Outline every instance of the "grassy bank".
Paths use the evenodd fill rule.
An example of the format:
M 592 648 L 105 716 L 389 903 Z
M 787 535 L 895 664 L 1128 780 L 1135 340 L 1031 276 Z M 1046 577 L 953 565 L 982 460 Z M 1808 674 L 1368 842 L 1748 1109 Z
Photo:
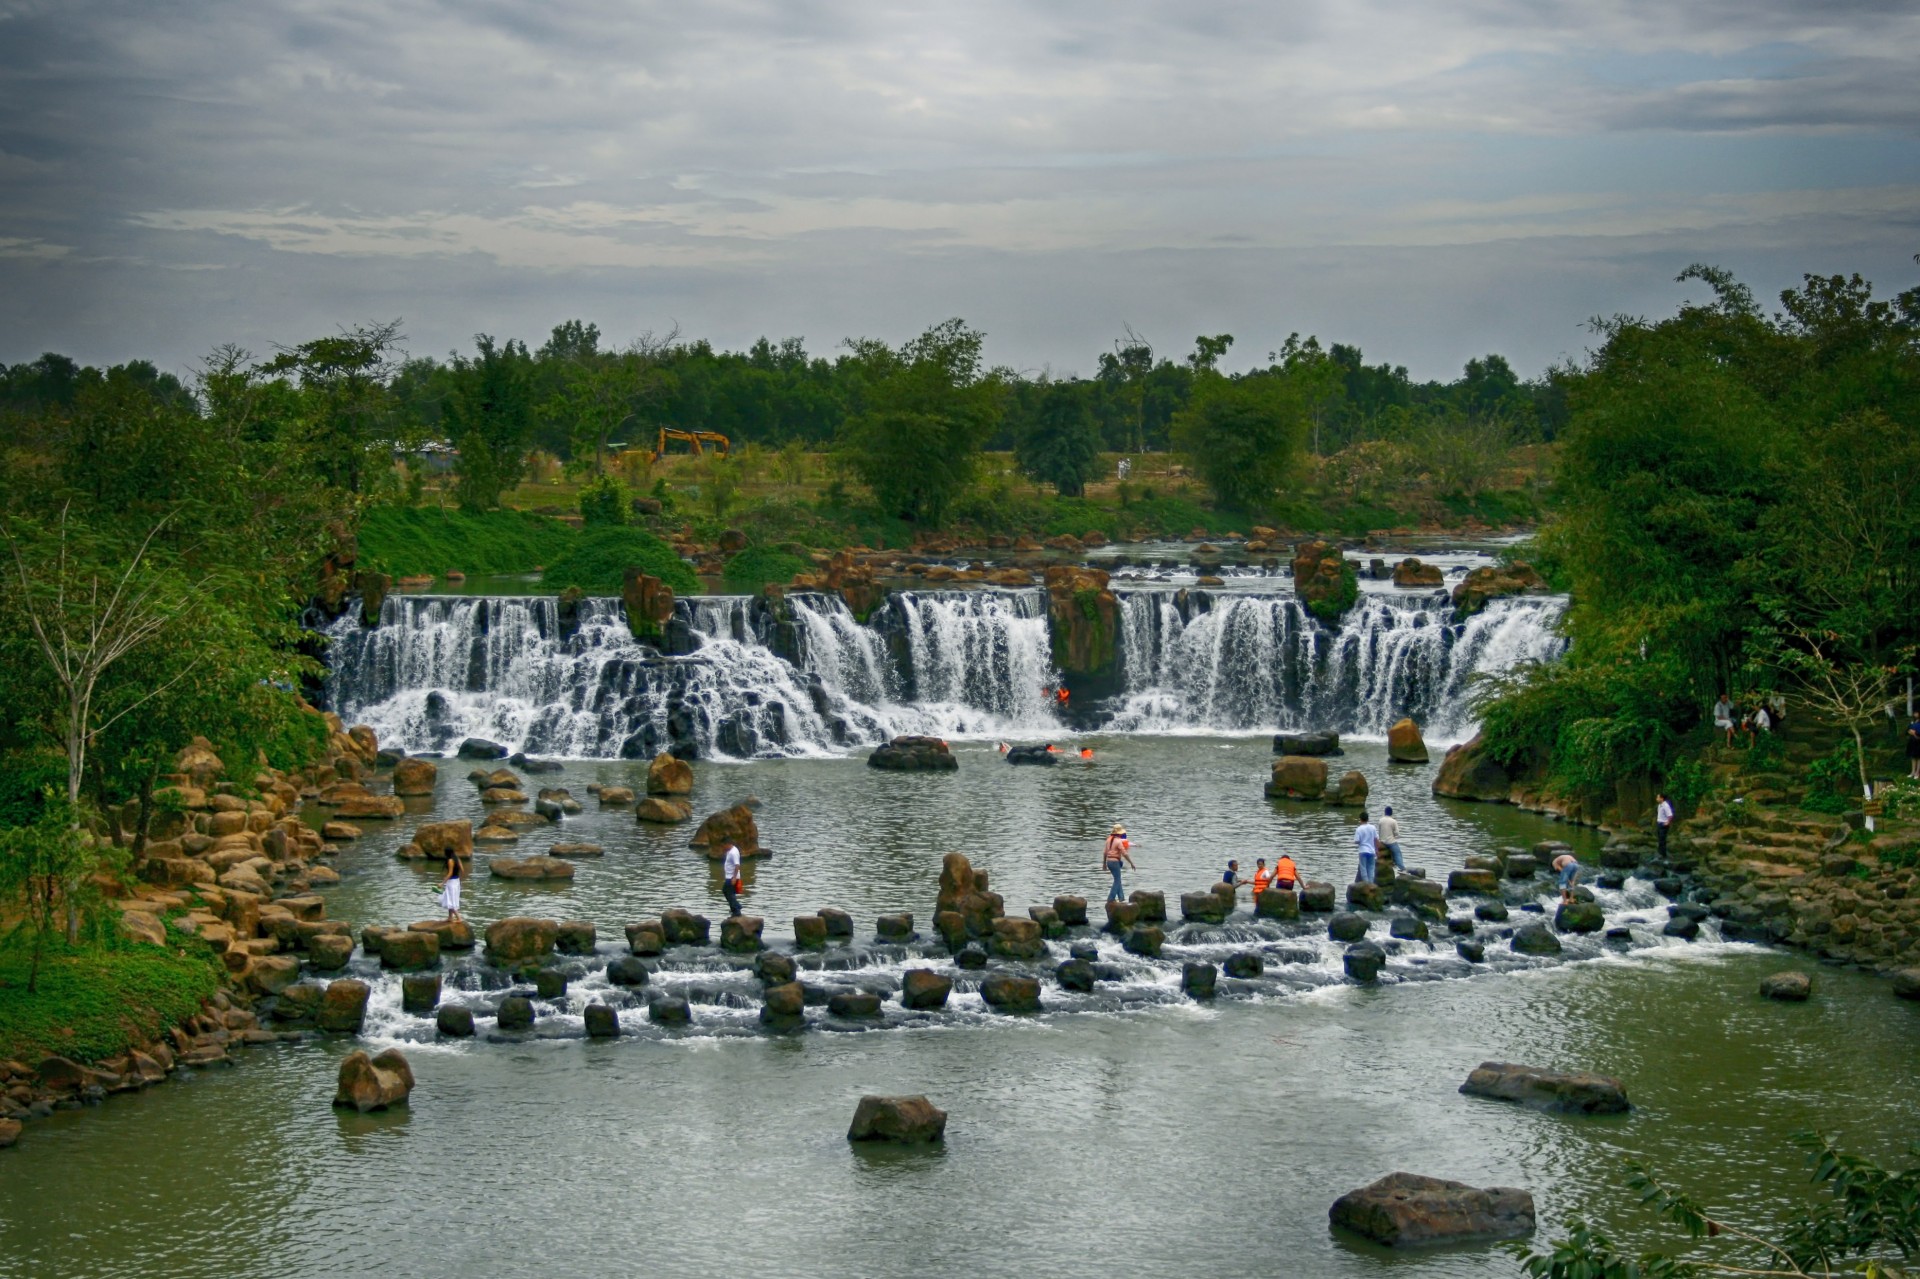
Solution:
M 32 1063 L 51 1053 L 88 1063 L 118 1054 L 134 1042 L 150 1040 L 197 1011 L 219 986 L 221 966 L 211 952 L 197 943 L 185 943 L 178 949 L 139 944 L 112 947 L 53 948 L 43 961 L 36 992 L 29 994 L 26 988 L 30 965 L 30 949 L 17 937 L 0 946 L 0 1058 Z
M 455 509 L 376 507 L 366 512 L 359 527 L 360 564 L 365 568 L 399 576 L 440 575 L 456 570 L 470 575 L 525 572 L 555 562 L 577 542 L 577 531 L 556 519 L 515 510 L 474 513 Z

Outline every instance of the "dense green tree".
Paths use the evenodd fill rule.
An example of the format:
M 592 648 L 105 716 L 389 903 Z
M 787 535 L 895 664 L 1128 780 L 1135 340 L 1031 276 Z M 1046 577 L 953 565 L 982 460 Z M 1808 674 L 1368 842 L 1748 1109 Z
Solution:
M 844 461 L 888 513 L 915 522 L 938 523 L 975 477 L 979 451 L 997 424 L 1001 386 L 981 373 L 982 334 L 955 318 L 935 326 L 895 351 L 870 340 L 849 343 L 851 357 L 861 365 L 860 411 L 848 419 L 840 433 L 839 448 Z
M 1210 373 L 1199 378 L 1191 404 L 1174 419 L 1173 440 L 1222 505 L 1242 511 L 1258 510 L 1278 493 L 1297 464 L 1309 427 L 1304 395 L 1293 379 L 1280 373 L 1263 372 L 1232 378 Z
M 532 408 L 527 369 L 528 356 L 524 345 L 511 340 L 499 345 L 490 335 L 475 335 L 476 358 L 453 357 L 453 387 L 444 409 L 448 435 L 460 455 L 456 494 L 463 508 L 477 510 L 497 509 L 504 493 L 524 476 L 532 428 Z
M 1084 386 L 1080 383 L 1043 381 L 1032 386 L 1030 394 L 1020 397 L 1028 402 L 1014 440 L 1015 457 L 1023 473 L 1036 482 L 1051 484 L 1062 496 L 1082 496 L 1086 483 L 1101 473 L 1100 447 L 1101 441 Z

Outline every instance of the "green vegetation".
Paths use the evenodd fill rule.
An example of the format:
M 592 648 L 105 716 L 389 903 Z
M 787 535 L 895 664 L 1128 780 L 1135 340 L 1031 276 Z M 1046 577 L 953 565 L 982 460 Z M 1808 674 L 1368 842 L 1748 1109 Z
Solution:
M 569 548 L 546 567 L 543 583 L 556 591 L 576 587 L 590 595 L 619 595 L 627 568 L 636 567 L 669 585 L 677 595 L 697 594 L 701 584 L 689 566 L 662 539 L 637 528 L 605 527 L 588 530 L 576 536 Z
M 812 570 L 812 561 L 784 551 L 754 547 L 749 547 L 728 560 L 723 571 L 723 582 L 728 590 L 740 593 L 752 593 L 767 584 L 787 583 L 798 573 Z
M 575 530 L 553 518 L 508 510 L 482 512 L 384 506 L 368 509 L 358 526 L 361 559 L 368 567 L 397 576 L 440 575 L 456 570 L 469 574 L 523 573 L 557 560 L 570 549 L 576 539 Z
M 1173 439 L 1222 505 L 1242 509 L 1262 508 L 1278 494 L 1294 469 L 1309 428 L 1305 396 L 1295 377 L 1282 371 L 1230 380 L 1210 372 L 1201 377 L 1190 405 L 1174 417 Z
M 28 993 L 29 952 L 14 939 L 0 944 L 0 1057 L 32 1063 L 47 1054 L 58 1054 L 86 1064 L 116 1054 L 136 1039 L 151 1039 L 195 1013 L 219 986 L 223 969 L 211 950 L 198 941 L 183 939 L 174 949 L 142 944 L 76 946 L 56 945 L 44 959 L 36 993 Z

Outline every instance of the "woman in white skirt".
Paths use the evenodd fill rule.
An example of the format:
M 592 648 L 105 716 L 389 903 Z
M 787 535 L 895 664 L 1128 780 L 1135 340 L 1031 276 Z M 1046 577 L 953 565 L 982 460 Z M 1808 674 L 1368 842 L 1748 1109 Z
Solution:
M 460 859 L 457 851 L 449 851 L 446 870 L 439 897 L 440 905 L 447 910 L 449 922 L 460 921 L 462 877 Z

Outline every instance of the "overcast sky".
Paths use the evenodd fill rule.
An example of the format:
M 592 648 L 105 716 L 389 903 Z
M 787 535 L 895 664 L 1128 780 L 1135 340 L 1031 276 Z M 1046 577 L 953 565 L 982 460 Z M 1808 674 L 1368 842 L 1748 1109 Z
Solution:
M 1176 357 L 1201 333 L 1234 333 L 1233 368 L 1261 360 L 1294 330 L 1352 343 L 1425 377 L 1453 377 L 1467 357 L 1497 349 L 1528 375 L 1589 345 L 1583 322 L 1598 313 L 1663 313 L 1698 287 L 1671 283 L 1694 260 L 1727 265 L 1769 297 L 1805 272 L 1863 271 L 1891 293 L 1920 279 L 1920 5 L 1908 0 L 1337 0 L 884 4 L 868 0 L 337 0 L 333 2 L 0 0 L 0 363 L 56 349 L 93 363 L 144 357 L 180 371 L 222 341 L 263 351 L 363 320 L 402 317 L 411 351 L 441 356 L 479 330 L 538 343 L 557 321 L 584 317 L 614 340 L 672 327 L 727 348 L 797 333 L 819 352 L 854 334 L 896 342 L 952 314 L 985 329 L 993 362 L 1086 374 L 1127 325 Z

